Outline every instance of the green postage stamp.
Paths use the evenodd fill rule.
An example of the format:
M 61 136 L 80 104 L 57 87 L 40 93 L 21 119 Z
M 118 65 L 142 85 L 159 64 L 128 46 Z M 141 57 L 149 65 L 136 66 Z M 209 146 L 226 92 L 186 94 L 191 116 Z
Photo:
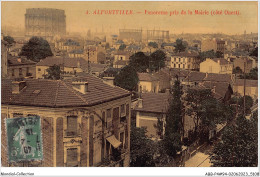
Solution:
M 18 162 L 25 161 L 42 160 L 43 158 L 42 142 L 41 129 L 41 124 L 40 117 L 38 116 L 29 116 L 31 117 L 10 118 L 6 119 L 7 140 L 8 146 L 8 156 L 9 162 Z

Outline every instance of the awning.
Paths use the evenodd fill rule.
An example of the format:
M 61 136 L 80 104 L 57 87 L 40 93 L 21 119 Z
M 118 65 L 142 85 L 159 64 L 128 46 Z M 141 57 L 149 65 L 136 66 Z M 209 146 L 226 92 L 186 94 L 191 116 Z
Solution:
M 115 148 L 118 148 L 122 143 L 116 139 L 117 138 L 113 135 L 105 139 Z

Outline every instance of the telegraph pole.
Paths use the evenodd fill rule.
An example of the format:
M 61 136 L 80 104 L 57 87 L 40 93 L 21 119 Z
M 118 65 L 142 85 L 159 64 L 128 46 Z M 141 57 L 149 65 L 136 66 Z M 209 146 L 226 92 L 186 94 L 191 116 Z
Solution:
M 87 52 L 88 56 L 88 75 L 90 72 L 90 65 L 89 56 L 89 52 L 90 48 L 88 46 L 88 54 Z

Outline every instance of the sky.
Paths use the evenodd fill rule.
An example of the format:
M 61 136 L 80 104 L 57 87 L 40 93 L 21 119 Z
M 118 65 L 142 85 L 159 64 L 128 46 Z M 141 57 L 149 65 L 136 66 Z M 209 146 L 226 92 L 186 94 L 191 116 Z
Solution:
M 52 8 L 65 10 L 66 17 L 67 31 L 72 32 L 81 32 L 85 33 L 88 29 L 99 32 L 103 31 L 112 32 L 118 32 L 118 28 L 125 29 L 152 29 L 169 30 L 171 34 L 178 33 L 214 33 L 237 34 L 242 34 L 246 30 L 247 33 L 258 33 L 258 6 L 257 1 L 251 2 L 236 1 L 230 2 L 217 2 L 213 1 L 203 2 L 174 2 L 170 1 L 160 2 L 139 2 L 135 1 L 129 2 L 124 1 L 88 2 L 79 1 L 75 2 L 68 1 L 64 2 L 46 2 L 48 1 L 36 2 L 31 1 L 23 2 L 3 2 L 2 0 L 1 7 L 2 26 L 8 26 L 24 28 L 26 8 Z M 103 15 L 93 14 L 96 10 L 132 10 L 133 14 L 129 15 L 117 15 L 101 14 Z M 201 11 L 210 13 L 207 15 L 201 15 L 195 14 L 195 10 Z M 233 12 L 234 15 L 225 15 L 225 11 Z M 178 15 L 170 15 L 170 13 L 175 11 L 179 11 Z M 160 15 L 160 10 L 169 13 L 166 15 Z M 223 14 L 212 15 L 210 14 L 217 11 Z M 158 13 L 153 15 L 145 14 L 145 11 L 153 13 Z M 180 14 L 182 10 L 187 14 Z M 193 13 L 188 15 L 188 10 Z

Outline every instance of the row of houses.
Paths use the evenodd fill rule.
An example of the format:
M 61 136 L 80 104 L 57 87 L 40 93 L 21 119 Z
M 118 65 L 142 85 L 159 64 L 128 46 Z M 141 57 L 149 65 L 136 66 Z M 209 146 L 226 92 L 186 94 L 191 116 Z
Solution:
M 244 96 L 244 80 L 245 82 L 245 94 L 252 97 L 256 102 L 258 98 L 258 80 L 250 80 L 236 79 L 235 75 L 225 74 L 205 73 L 194 71 L 190 71 L 174 69 L 164 69 L 156 73 L 138 73 L 139 78 L 139 82 L 138 84 L 140 95 L 138 99 L 134 101 L 134 107 L 133 109 L 136 115 L 136 127 L 143 127 L 147 129 L 147 136 L 153 139 L 160 139 L 161 135 L 161 132 L 158 132 L 157 126 L 158 120 L 165 120 L 166 114 L 167 113 L 169 100 L 171 100 L 171 96 L 169 93 L 170 86 L 174 84 L 176 77 L 179 79 L 184 89 L 191 88 L 206 89 L 210 89 L 213 95 L 216 99 L 224 102 L 230 99 L 232 94 L 240 96 Z M 184 116 L 183 123 L 184 127 L 183 138 L 187 138 L 190 131 L 194 131 L 194 122 L 190 116 Z M 168 85 L 164 84 L 168 81 Z

